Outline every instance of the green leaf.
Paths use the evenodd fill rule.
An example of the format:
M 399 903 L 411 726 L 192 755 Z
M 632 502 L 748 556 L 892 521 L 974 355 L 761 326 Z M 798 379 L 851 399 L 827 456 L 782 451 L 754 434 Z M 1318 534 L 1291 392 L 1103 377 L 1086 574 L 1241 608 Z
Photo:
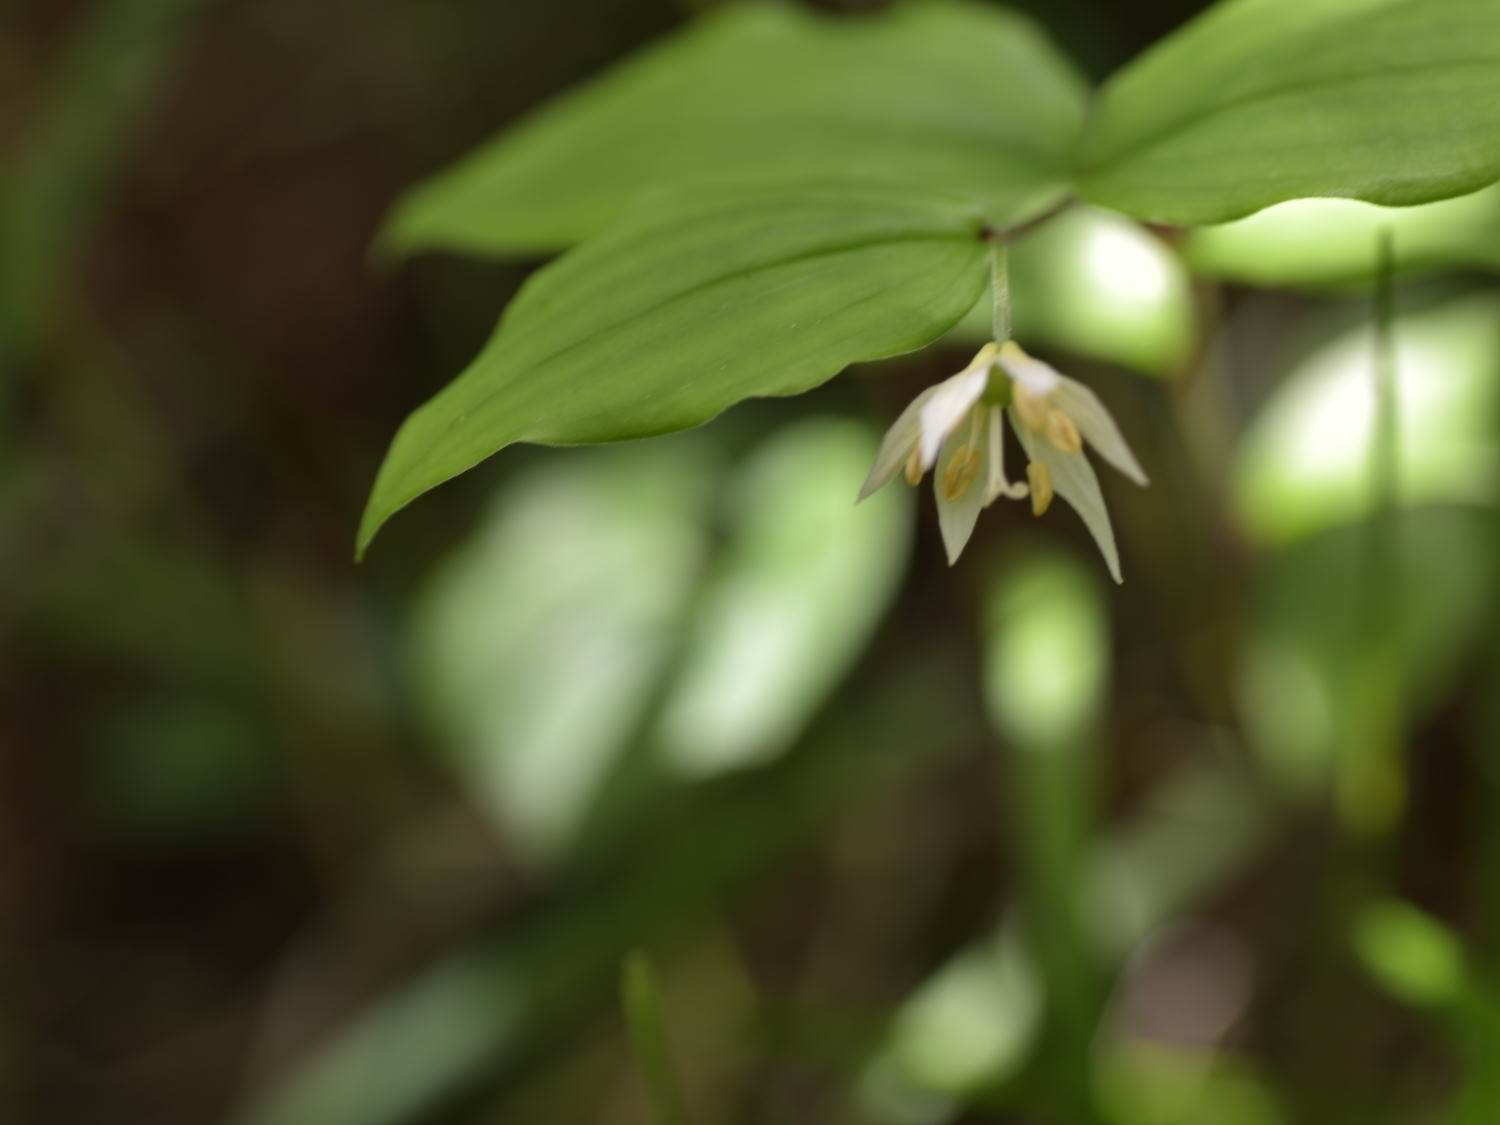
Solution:
M 709 546 L 709 502 L 720 468 L 696 434 L 678 439 L 554 454 L 510 478 L 468 541 L 452 553 L 423 588 L 412 612 L 411 679 L 415 696 L 429 716 L 432 741 L 451 764 L 474 806 L 490 814 L 520 860 L 540 866 L 566 859 L 647 713 L 698 590 Z
M 1210 1121 L 1217 1125 L 1280 1125 L 1288 1119 L 1279 1107 L 1274 1085 L 1259 1073 L 1254 1063 L 1234 1053 L 1217 1051 L 1212 1046 L 1125 1035 L 1102 1047 L 1097 1065 L 1097 1083 L 1111 1125 L 1174 1125 Z
M 1407 275 L 1468 266 L 1500 273 L 1500 185 L 1468 195 L 1422 206 L 1389 208 L 1348 200 L 1319 199 L 1288 202 L 1233 223 L 1206 227 L 1189 233 L 1182 246 L 1190 265 L 1201 273 L 1262 286 L 1342 287 L 1369 283 L 1375 277 L 1380 231 L 1391 230 L 1398 270 Z
M 1245 430 L 1235 455 L 1232 506 L 1243 530 L 1259 543 L 1276 546 L 1327 527 L 1368 520 L 1376 497 L 1371 475 L 1376 437 L 1375 335 L 1368 323 L 1336 335 L 1294 364 Z M 1483 292 L 1403 314 L 1396 325 L 1397 464 L 1402 505 L 1492 503 L 1499 494 L 1492 466 L 1497 389 L 1493 375 L 1500 358 L 1500 302 Z
M 655 736 L 659 753 L 679 772 L 698 778 L 767 763 L 789 750 L 868 646 L 869 638 L 895 597 L 908 562 L 912 519 L 911 490 L 888 488 L 857 505 L 852 502 L 877 452 L 878 435 L 848 419 L 808 418 L 785 427 L 745 458 L 727 498 L 727 547 L 699 602 L 677 680 L 666 695 Z
M 1439 920 L 1405 901 L 1388 898 L 1375 901 L 1362 910 L 1355 923 L 1352 942 L 1370 974 L 1393 996 L 1419 1007 L 1442 1008 L 1456 1003 L 1471 985 L 1460 943 L 1454 933 Z
M 1067 556 L 1043 549 L 1035 549 L 999 575 L 991 587 L 985 634 L 985 694 L 991 719 L 999 735 L 1026 751 L 1061 751 L 1088 739 L 1090 726 L 1096 721 L 1108 679 L 1108 628 L 1093 575 Z
M 1355 674 L 1371 647 L 1364 641 L 1369 595 L 1357 578 L 1369 564 L 1369 528 L 1356 525 L 1330 528 L 1281 548 L 1266 558 L 1251 590 L 1253 622 L 1240 658 L 1238 694 L 1240 715 L 1249 745 L 1278 789 L 1307 800 L 1326 792 L 1347 760 L 1351 736 L 1373 709 L 1386 707 L 1389 689 L 1379 690 Z M 1399 513 L 1392 573 L 1377 591 L 1395 615 L 1389 636 L 1396 651 L 1402 709 L 1419 723 L 1444 701 L 1486 627 L 1485 590 L 1494 563 L 1486 538 L 1488 512 L 1454 506 L 1432 506 Z
M 1225 221 L 1289 199 L 1318 196 L 1355 198 L 1391 206 L 1424 203 L 1473 191 L 1500 178 L 1500 6 L 1492 0 L 1228 0 L 1142 56 L 1106 85 L 1082 150 L 1080 188 L 1087 199 L 1146 219 L 1188 225 Z
M 552 252 L 603 230 L 648 187 L 829 178 L 914 185 L 974 198 L 994 225 L 1006 225 L 1042 211 L 1066 191 L 1067 165 L 1083 119 L 1084 87 L 1064 59 L 1022 18 L 997 8 L 934 0 L 899 7 L 878 17 L 833 17 L 774 2 L 731 6 L 575 91 L 414 190 L 398 207 L 385 234 L 387 247 L 401 252 L 434 247 L 493 254 Z
M 647 1091 L 655 1125 L 685 1125 L 688 1120 L 668 1041 L 654 968 L 648 956 L 641 951 L 634 951 L 625 958 L 621 974 L 622 1005 L 636 1062 Z
M 414 498 L 512 443 L 576 444 L 648 437 L 699 425 L 745 397 L 797 394 L 826 381 L 849 364 L 911 351 L 941 336 L 972 306 L 988 279 L 988 253 L 973 207 L 899 192 L 831 185 L 767 192 L 744 190 L 691 199 L 662 197 L 620 227 L 538 272 L 510 306 L 496 334 L 467 372 L 407 419 L 382 467 L 358 537 L 361 552 L 386 519 Z
M 77 252 L 111 198 L 111 188 L 151 107 L 208 4 L 205 0 L 102 0 L 89 6 L 76 22 L 76 30 L 50 70 L 54 74 L 44 95 L 36 98 L 31 123 L 4 174 L 4 196 L 0 200 L 0 349 L 29 348 L 37 344 L 52 313 L 52 304 L 66 283 Z M 9 377 L 15 368 L 7 361 L 0 372 Z

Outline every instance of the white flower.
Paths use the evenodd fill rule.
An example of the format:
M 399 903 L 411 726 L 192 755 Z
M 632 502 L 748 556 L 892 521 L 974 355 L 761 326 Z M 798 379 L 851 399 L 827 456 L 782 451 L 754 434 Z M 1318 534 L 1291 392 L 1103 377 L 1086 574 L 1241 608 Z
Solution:
M 915 485 L 936 464 L 934 482 L 940 525 L 950 564 L 955 562 L 972 533 L 980 511 L 1002 495 L 1018 499 L 1027 496 L 1027 485 L 1011 483 L 1005 476 L 1003 457 L 1004 432 L 1000 406 L 983 401 L 1000 348 L 991 342 L 982 349 L 964 370 L 923 392 L 898 417 L 885 436 L 859 496 L 862 500 L 889 482 L 903 468 L 908 483 Z
M 887 433 L 861 493 L 861 500 L 889 482 L 902 469 L 912 485 L 936 465 L 934 480 L 941 529 L 950 564 L 956 560 L 971 535 L 980 511 L 1002 495 L 1017 500 L 1030 495 L 1034 513 L 1039 516 L 1048 509 L 1055 493 L 1075 507 L 1097 543 L 1116 582 L 1121 580 L 1118 553 L 1097 477 L 1082 450 L 1086 441 L 1109 463 L 1141 486 L 1148 481 L 1105 407 L 1089 388 L 1031 357 L 1013 342 L 986 345 L 963 371 L 920 394 L 898 418 Z M 1010 399 L 1005 409 L 1028 458 L 1029 485 L 1007 481 L 1003 461 L 1002 402 Z

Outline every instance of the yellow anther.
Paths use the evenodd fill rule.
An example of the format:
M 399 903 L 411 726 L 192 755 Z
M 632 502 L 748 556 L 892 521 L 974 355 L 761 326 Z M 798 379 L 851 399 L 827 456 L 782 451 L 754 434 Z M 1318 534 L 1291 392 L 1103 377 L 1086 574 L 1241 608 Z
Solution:
M 1033 461 L 1028 464 L 1027 469 L 1033 513 L 1038 517 L 1044 514 L 1050 506 L 1054 495 L 1053 483 L 1050 472 L 1045 464 Z
M 1049 442 L 1063 452 L 1072 454 L 1081 452 L 1083 444 L 1081 435 L 1076 425 L 1070 417 L 1060 409 L 1052 408 L 1047 413 L 1045 422 L 1044 433 Z
M 1030 429 L 1036 431 L 1044 431 L 1047 425 L 1050 408 L 1046 397 L 1033 394 L 1019 382 L 1013 382 L 1012 397 L 1013 404 L 1023 423 Z
M 956 450 L 943 472 L 942 485 L 944 498 L 951 503 L 959 500 L 967 491 L 977 476 L 980 466 L 981 458 L 972 445 L 965 443 Z
M 919 484 L 924 474 L 924 469 L 922 464 L 920 443 L 914 445 L 904 465 L 904 476 L 908 484 L 914 486 Z

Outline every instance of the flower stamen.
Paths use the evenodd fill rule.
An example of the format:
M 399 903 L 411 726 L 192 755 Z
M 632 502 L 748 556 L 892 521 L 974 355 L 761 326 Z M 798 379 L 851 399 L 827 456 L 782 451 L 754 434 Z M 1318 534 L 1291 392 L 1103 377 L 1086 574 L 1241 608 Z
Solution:
M 1033 461 L 1028 464 L 1027 471 L 1034 516 L 1040 517 L 1049 509 L 1054 496 L 1054 489 L 1051 474 L 1046 465 L 1040 462 Z
M 1046 396 L 1033 394 L 1019 382 L 1014 382 L 1012 389 L 1012 396 L 1014 408 L 1025 425 L 1032 430 L 1040 432 L 1045 430 L 1049 414 L 1049 407 Z
M 904 464 L 903 474 L 906 482 L 913 487 L 919 484 L 925 472 L 922 462 L 920 445 L 914 445 Z
M 1062 452 L 1072 454 L 1079 453 L 1083 447 L 1083 439 L 1074 421 L 1063 411 L 1054 407 L 1047 411 L 1043 431 L 1048 441 Z
M 942 484 L 944 498 L 950 502 L 955 502 L 963 497 L 977 476 L 980 467 L 981 457 L 972 444 L 966 442 L 955 451 L 943 473 Z

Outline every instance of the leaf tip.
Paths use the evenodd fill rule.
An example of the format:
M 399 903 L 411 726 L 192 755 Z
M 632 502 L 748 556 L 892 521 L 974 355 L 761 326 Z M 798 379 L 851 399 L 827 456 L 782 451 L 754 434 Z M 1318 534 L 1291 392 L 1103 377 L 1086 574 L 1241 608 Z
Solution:
M 384 522 L 385 517 L 375 515 L 372 509 L 367 507 L 358 529 L 355 539 L 353 558 L 356 564 L 362 563 L 374 539 Z

